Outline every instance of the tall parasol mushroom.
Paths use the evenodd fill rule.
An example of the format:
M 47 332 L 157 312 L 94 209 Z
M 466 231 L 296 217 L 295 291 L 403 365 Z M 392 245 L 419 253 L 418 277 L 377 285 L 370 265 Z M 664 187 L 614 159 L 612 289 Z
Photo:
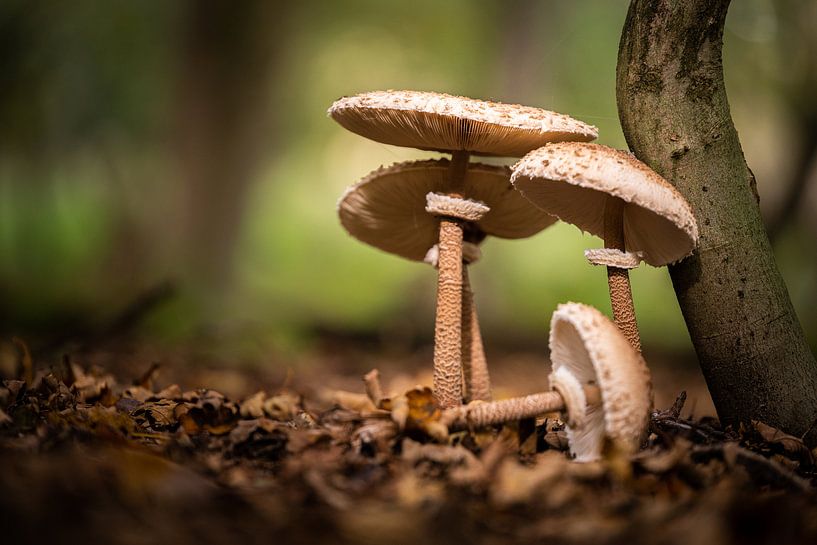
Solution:
M 343 126 L 353 132 L 382 143 L 452 153 L 446 182 L 440 192 L 428 196 L 427 211 L 439 217 L 438 244 L 438 285 L 434 359 L 434 392 L 438 402 L 445 407 L 460 405 L 462 401 L 461 383 L 462 287 L 462 260 L 463 222 L 478 220 L 483 211 L 465 196 L 464 187 L 470 154 L 509 156 L 521 156 L 533 149 L 553 141 L 588 141 L 597 137 L 597 130 L 593 127 L 564 115 L 535 108 L 484 101 L 436 93 L 409 91 L 382 91 L 341 98 L 330 107 L 328 114 Z
M 544 211 L 604 239 L 605 248 L 585 251 L 585 255 L 593 265 L 607 265 L 611 304 L 615 320 L 634 348 L 640 351 L 640 339 L 633 304 L 628 270 L 637 267 L 642 260 L 653 266 L 659 267 L 678 261 L 691 254 L 697 243 L 698 228 L 690 206 L 675 188 L 630 153 L 597 144 L 566 142 L 547 145 L 528 154 L 513 167 L 513 185 L 529 200 Z
M 439 194 L 448 184 L 449 160 L 433 160 L 400 163 L 374 171 L 357 184 L 349 188 L 339 201 L 338 211 L 342 225 L 354 237 L 372 246 L 414 261 L 425 261 L 437 266 L 439 218 L 427 212 L 428 195 Z M 474 204 L 487 210 L 480 218 L 463 222 L 464 238 L 462 275 L 462 364 L 464 375 L 465 397 L 469 401 L 490 399 L 490 379 L 483 351 L 476 310 L 468 276 L 468 264 L 477 260 L 481 254 L 478 245 L 488 235 L 510 239 L 526 238 L 553 224 L 557 219 L 537 209 L 510 185 L 510 168 L 472 163 L 465 176 L 463 194 L 468 195 Z

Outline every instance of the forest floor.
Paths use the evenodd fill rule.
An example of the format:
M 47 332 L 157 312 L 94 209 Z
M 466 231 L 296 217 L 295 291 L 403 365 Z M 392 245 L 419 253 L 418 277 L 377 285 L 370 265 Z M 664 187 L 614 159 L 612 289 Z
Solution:
M 0 528 L 3 543 L 211 544 L 296 543 L 455 543 L 678 543 L 817 543 L 817 451 L 810 451 L 801 441 L 759 422 L 741 430 L 723 429 L 703 408 L 696 417 L 683 410 L 686 395 L 668 394 L 673 381 L 656 372 L 658 392 L 645 448 L 632 457 L 609 448 L 601 462 L 575 464 L 569 457 L 564 427 L 555 414 L 511 426 L 439 436 L 433 425 L 438 416 L 427 390 L 413 386 L 428 376 L 397 375 L 397 366 L 380 367 L 391 405 L 405 408 L 402 418 L 374 405 L 364 392 L 363 383 L 331 358 L 274 384 L 255 369 L 143 364 L 141 358 L 109 354 L 66 358 L 49 366 L 34 362 L 19 342 L 21 358 L 15 376 L 7 376 L 0 388 Z M 508 365 L 531 388 L 546 381 L 544 370 L 519 372 L 525 366 L 517 361 Z M 372 363 L 360 357 L 356 367 Z

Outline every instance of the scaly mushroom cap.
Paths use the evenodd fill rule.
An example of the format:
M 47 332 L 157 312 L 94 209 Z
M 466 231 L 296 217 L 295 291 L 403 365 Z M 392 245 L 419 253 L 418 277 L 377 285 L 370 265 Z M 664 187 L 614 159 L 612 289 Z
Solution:
M 635 351 L 614 323 L 595 308 L 580 303 L 566 303 L 559 306 L 552 316 L 549 343 L 553 368 L 552 385 L 558 378 L 561 385 L 573 383 L 577 386 L 572 389 L 573 398 L 579 397 L 585 402 L 582 385 L 596 385 L 601 391 L 601 406 L 587 406 L 586 415 L 574 426 L 568 425 L 567 430 L 571 451 L 579 462 L 598 459 L 601 455 L 605 437 L 611 439 L 620 447 L 630 452 L 636 450 L 647 427 L 652 396 L 649 370 L 640 354 Z M 572 393 L 568 392 L 562 396 L 569 399 Z
M 375 247 L 411 260 L 422 261 L 430 248 L 438 242 L 439 230 L 439 219 L 426 211 L 428 193 L 448 191 L 449 163 L 447 159 L 398 163 L 389 167 L 376 170 L 348 189 L 338 202 L 338 211 L 342 225 L 355 238 Z M 464 198 L 485 203 L 491 209 L 474 224 L 483 233 L 506 239 L 524 238 L 533 235 L 556 221 L 523 198 L 510 184 L 510 170 L 506 167 L 471 163 L 466 173 L 463 191 Z
M 623 222 L 625 245 L 628 252 L 642 252 L 645 261 L 654 266 L 663 266 L 677 261 L 691 254 L 697 243 L 698 228 L 690 206 L 675 188 L 630 153 L 597 144 L 565 142 L 547 145 L 528 154 L 513 167 L 513 184 L 528 199 L 543 210 L 594 235 L 604 238 L 604 210 L 608 194 L 625 201 Z
M 541 109 L 512 104 L 497 103 L 438 93 L 411 91 L 377 91 L 339 99 L 327 110 L 330 116 L 348 130 L 381 143 L 435 151 L 465 151 L 476 154 L 520 157 L 531 150 L 555 141 L 591 141 L 599 134 L 596 128 L 565 115 Z

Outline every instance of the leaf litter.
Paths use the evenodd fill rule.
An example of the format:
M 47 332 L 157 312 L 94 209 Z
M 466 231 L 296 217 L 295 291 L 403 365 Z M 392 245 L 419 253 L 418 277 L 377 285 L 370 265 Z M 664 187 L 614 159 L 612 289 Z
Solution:
M 649 437 L 642 450 L 630 458 L 610 447 L 601 462 L 578 464 L 570 460 L 564 423 L 551 417 L 483 429 L 449 433 L 428 388 L 416 388 L 391 397 L 384 396 L 376 371 L 365 375 L 360 392 L 325 389 L 311 400 L 288 388 L 232 399 L 213 389 L 184 390 L 176 384 L 157 389 L 155 365 L 129 385 L 120 385 L 110 373 L 64 361 L 60 367 L 34 375 L 30 362 L 22 368 L 21 379 L 3 380 L 0 388 L 0 531 L 5 543 L 313 543 L 638 543 L 817 543 L 816 455 L 799 439 L 758 421 L 738 430 L 723 429 L 716 420 L 683 418 L 684 392 L 670 408 L 653 411 Z

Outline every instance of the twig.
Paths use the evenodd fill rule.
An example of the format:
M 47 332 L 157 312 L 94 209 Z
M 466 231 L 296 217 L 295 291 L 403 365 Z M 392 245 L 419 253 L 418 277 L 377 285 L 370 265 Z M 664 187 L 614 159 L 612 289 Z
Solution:
M 144 388 L 151 388 L 154 378 L 160 367 L 160 364 L 157 362 L 153 362 L 147 371 L 141 375 L 142 376 L 133 382 L 135 386 L 140 386 Z
M 679 418 L 684 406 L 687 399 L 687 392 L 684 390 L 682 390 L 674 402 L 672 406 L 669 410 L 670 414 L 675 418 Z
M 31 386 L 34 380 L 33 361 L 27 344 L 19 337 L 13 337 L 12 340 L 13 344 L 21 351 L 21 363 L 23 379 L 25 380 L 27 388 Z
M 662 427 L 678 429 L 691 432 L 699 436 L 708 441 L 715 439 L 718 440 L 723 440 L 726 436 L 724 433 L 713 429 L 707 426 L 708 429 L 704 429 L 703 426 L 695 424 L 678 421 L 670 418 L 654 418 L 652 423 L 655 427 L 662 428 Z
M 381 400 L 382 402 L 383 396 L 382 387 L 380 381 L 379 372 L 376 368 L 364 375 L 363 380 L 366 392 L 369 398 L 376 407 L 379 407 Z
M 763 476 L 767 482 L 805 493 L 813 493 L 814 489 L 809 482 L 794 473 L 773 460 L 739 446 L 735 443 L 723 443 L 713 445 L 693 446 L 691 453 L 694 461 L 699 461 L 713 457 L 720 457 L 729 463 L 730 459 L 744 466 L 752 476 Z

